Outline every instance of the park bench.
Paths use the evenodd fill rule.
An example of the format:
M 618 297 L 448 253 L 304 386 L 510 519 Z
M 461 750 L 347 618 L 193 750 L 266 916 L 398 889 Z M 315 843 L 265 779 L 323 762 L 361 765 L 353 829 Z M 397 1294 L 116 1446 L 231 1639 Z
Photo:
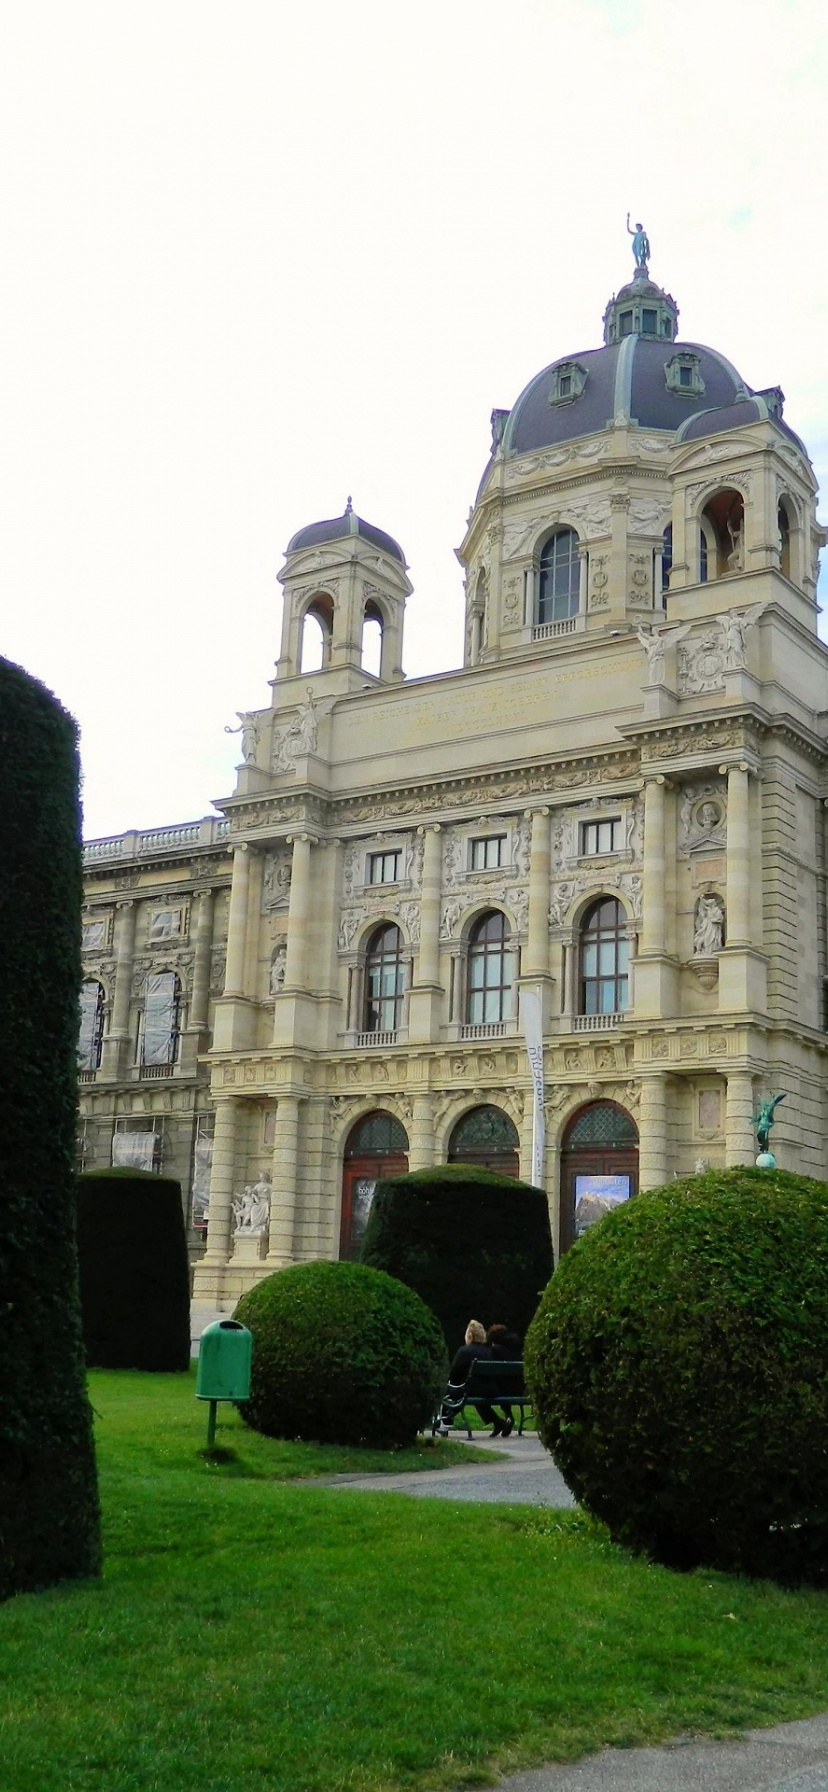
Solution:
M 463 1393 L 462 1401 L 455 1414 L 465 1423 L 469 1440 L 472 1436 L 471 1425 L 466 1413 L 467 1406 L 475 1406 L 478 1400 L 495 1406 L 507 1405 L 519 1409 L 518 1436 L 523 1434 L 526 1410 L 531 1408 L 531 1397 L 526 1393 L 523 1362 L 480 1358 L 473 1362 Z M 438 1421 L 436 1415 L 431 1430 L 436 1431 Z

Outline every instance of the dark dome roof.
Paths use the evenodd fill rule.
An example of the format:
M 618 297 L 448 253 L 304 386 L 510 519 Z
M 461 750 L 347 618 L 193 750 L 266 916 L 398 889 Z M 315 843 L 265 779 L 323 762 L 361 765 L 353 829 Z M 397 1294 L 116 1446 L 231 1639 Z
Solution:
M 313 546 L 336 541 L 356 535 L 370 542 L 405 567 L 406 563 L 402 549 L 394 539 L 384 531 L 360 518 L 353 510 L 349 501 L 346 509 L 341 517 L 314 523 L 300 530 L 291 537 L 286 550 L 287 554 Z
M 517 400 L 504 430 L 503 447 L 508 455 L 518 455 L 582 437 L 603 429 L 619 416 L 644 429 L 675 432 L 703 412 L 729 410 L 745 399 L 749 390 L 727 358 L 706 346 L 690 342 L 647 338 L 633 333 L 620 342 L 560 359 L 535 376 Z M 682 354 L 693 357 L 703 391 L 677 389 L 667 384 L 666 365 Z M 555 373 L 561 366 L 581 368 L 586 377 L 579 396 L 555 401 Z

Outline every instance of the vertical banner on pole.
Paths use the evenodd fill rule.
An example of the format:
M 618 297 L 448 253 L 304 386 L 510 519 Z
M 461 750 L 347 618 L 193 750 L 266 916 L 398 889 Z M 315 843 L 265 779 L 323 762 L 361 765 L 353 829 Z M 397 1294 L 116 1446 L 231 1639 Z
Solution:
M 521 993 L 521 1016 L 524 1036 L 533 1082 L 532 1173 L 533 1185 L 543 1187 L 545 1137 L 542 1014 L 541 993 L 539 988 L 522 988 Z

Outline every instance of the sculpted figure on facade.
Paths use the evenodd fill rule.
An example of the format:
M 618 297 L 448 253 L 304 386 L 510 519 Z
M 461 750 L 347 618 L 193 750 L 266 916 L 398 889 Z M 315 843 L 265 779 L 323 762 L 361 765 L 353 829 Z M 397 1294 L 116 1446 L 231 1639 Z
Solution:
M 683 789 L 679 805 L 678 849 L 684 853 L 706 848 L 726 846 L 726 798 L 723 788 L 713 783 L 689 785 Z
M 245 1185 L 241 1195 L 233 1200 L 232 1208 L 236 1224 L 236 1233 L 248 1236 L 260 1236 L 266 1232 L 268 1226 L 272 1188 L 270 1173 L 265 1170 L 256 1183 Z
M 306 700 L 291 720 L 280 727 L 274 734 L 272 751 L 271 768 L 273 772 L 296 772 L 296 761 L 300 758 L 316 752 L 318 737 L 318 722 L 315 699 L 312 688 L 308 687 Z
M 420 908 L 418 902 L 409 902 L 401 906 L 400 913 L 400 920 L 408 935 L 409 941 L 413 944 L 418 944 L 420 937 Z
M 461 901 L 455 899 L 451 899 L 443 904 L 440 928 L 440 938 L 449 939 L 453 937 L 458 926 L 462 909 Z
M 650 246 L 648 237 L 643 225 L 639 220 L 633 230 L 630 224 L 630 215 L 628 211 L 627 218 L 627 232 L 632 238 L 632 248 L 637 268 L 646 269 L 650 256 Z
M 677 627 L 662 629 L 636 630 L 638 640 L 644 649 L 647 659 L 648 684 L 655 685 L 663 682 L 665 669 L 665 656 L 666 650 L 680 641 L 690 632 L 691 624 L 687 623 Z
M 265 854 L 263 874 L 263 906 L 266 912 L 284 906 L 288 902 L 291 878 L 291 862 L 289 857 L 281 852 L 273 852 Z
M 284 985 L 286 969 L 287 947 L 286 941 L 280 941 L 272 954 L 270 970 L 269 985 L 271 997 L 277 995 Z
M 696 901 L 694 916 L 694 955 L 700 957 L 710 957 L 721 951 L 723 945 L 725 916 L 723 903 L 718 895 L 711 893 L 702 893 Z
M 225 733 L 229 735 L 241 734 L 241 745 L 243 758 L 245 763 L 255 763 L 260 733 L 259 719 L 255 712 L 236 712 L 239 718 L 240 727 L 236 728 L 225 727 Z
M 443 878 L 446 888 L 452 888 L 458 883 L 462 870 L 462 847 L 460 837 L 455 830 L 450 830 L 445 837 L 443 860 Z
M 532 816 L 524 815 L 520 819 L 514 833 L 513 852 L 513 860 L 515 871 L 520 878 L 527 878 L 529 871 L 531 848 Z
M 364 918 L 364 910 L 358 909 L 342 915 L 340 922 L 338 939 L 339 949 L 343 951 L 350 951 L 355 937 Z
M 755 625 L 767 604 L 763 601 L 743 611 L 731 611 L 720 619 L 724 670 L 728 671 L 743 669 L 746 663 L 746 641 L 748 632 Z

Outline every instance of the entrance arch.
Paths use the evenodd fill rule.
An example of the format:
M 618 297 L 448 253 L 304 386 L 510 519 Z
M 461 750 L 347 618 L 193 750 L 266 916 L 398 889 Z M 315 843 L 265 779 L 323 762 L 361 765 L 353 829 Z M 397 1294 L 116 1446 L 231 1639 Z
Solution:
M 566 1252 L 577 1237 L 620 1202 L 634 1195 L 638 1188 L 638 1133 L 633 1119 L 625 1109 L 613 1101 L 595 1101 L 581 1108 L 571 1117 L 563 1137 L 561 1152 L 560 1249 Z
M 340 1243 L 340 1259 L 358 1260 L 377 1181 L 386 1176 L 398 1175 L 408 1171 L 408 1138 L 402 1123 L 385 1110 L 376 1110 L 365 1115 L 355 1124 L 348 1136 L 344 1150 Z
M 518 1135 L 514 1124 L 505 1112 L 493 1105 L 487 1104 L 470 1109 L 457 1123 L 450 1136 L 447 1162 L 472 1164 L 515 1177 L 519 1177 Z

